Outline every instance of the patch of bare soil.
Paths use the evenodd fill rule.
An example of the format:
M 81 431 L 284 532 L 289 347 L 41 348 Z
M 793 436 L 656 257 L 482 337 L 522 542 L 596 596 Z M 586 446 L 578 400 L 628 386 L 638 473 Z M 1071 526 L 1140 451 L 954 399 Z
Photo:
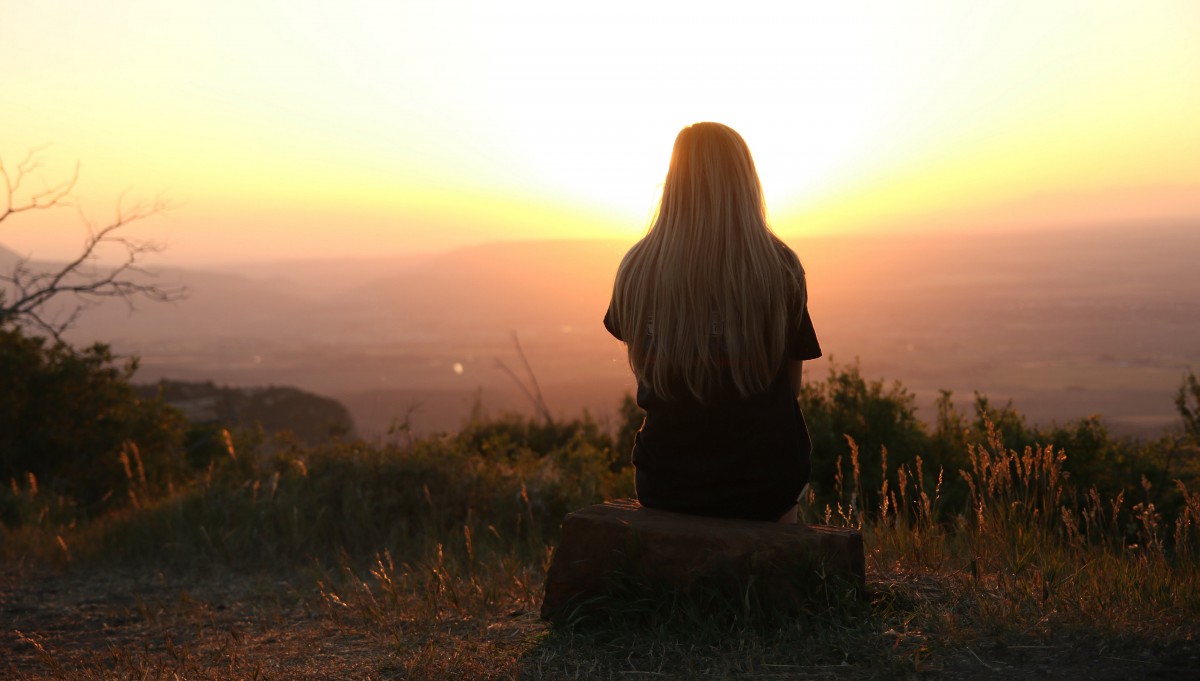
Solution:
M 0 574 L 0 677 L 15 679 L 99 678 L 394 678 L 396 661 L 392 646 L 358 631 L 336 626 L 320 609 L 312 579 L 299 586 L 293 581 L 219 573 L 184 577 L 149 571 L 107 569 L 101 572 L 41 573 L 9 569 Z
M 1045 679 L 1051 681 L 1127 681 L 1133 679 L 1151 679 L 1189 681 L 1200 678 L 1200 647 L 1194 642 L 1177 643 L 1169 645 L 1136 640 L 1116 641 L 1084 636 L 1063 636 L 1040 641 L 1014 643 L 1003 641 L 986 642 L 950 651 L 943 655 L 942 677 L 956 679 Z

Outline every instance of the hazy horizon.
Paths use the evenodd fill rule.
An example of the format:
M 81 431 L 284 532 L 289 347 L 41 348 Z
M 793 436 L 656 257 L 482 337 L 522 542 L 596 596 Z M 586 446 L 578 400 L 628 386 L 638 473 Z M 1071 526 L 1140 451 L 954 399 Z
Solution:
M 635 388 L 621 345 L 600 324 L 617 265 L 630 242 L 557 239 L 496 242 L 420 256 L 358 260 L 288 261 L 212 268 L 163 269 L 159 277 L 189 285 L 192 297 L 167 305 L 139 304 L 136 313 L 114 303 L 87 312 L 66 337 L 74 343 L 107 342 L 119 353 L 141 357 L 137 380 L 207 380 L 235 386 L 289 385 L 339 399 L 352 410 L 363 435 L 376 436 L 415 406 L 414 427 L 421 433 L 461 426 L 477 398 L 488 411 L 530 411 L 530 404 L 499 362 L 521 372 L 511 335 L 517 333 L 555 416 L 574 417 L 587 410 L 601 419 L 613 417 L 621 397 Z M 1171 400 L 1187 367 L 1200 366 L 1200 279 L 1192 259 L 1200 250 L 1200 220 L 1171 223 L 995 233 L 808 237 L 792 241 L 809 273 L 810 306 L 826 356 L 806 368 L 810 380 L 823 378 L 831 364 L 859 363 L 866 379 L 900 380 L 915 396 L 920 417 L 930 421 L 939 389 L 952 389 L 964 410 L 977 390 L 1000 404 L 1009 400 L 1034 423 L 1063 422 L 1098 413 L 1120 434 L 1155 435 L 1178 420 Z
M 245 267 L 262 266 L 266 267 L 349 262 L 390 263 L 435 257 L 454 251 L 503 244 L 574 242 L 596 242 L 631 246 L 645 235 L 648 223 L 639 232 L 614 236 L 516 236 L 507 238 L 503 235 L 481 237 L 475 240 L 454 241 L 438 246 L 403 248 L 382 252 L 375 250 L 347 253 L 337 250 L 296 255 L 247 254 L 231 253 L 219 256 L 189 256 L 167 240 L 153 238 L 153 228 L 146 229 L 148 239 L 163 246 L 163 251 L 148 257 L 144 264 L 149 271 L 161 269 L 192 269 L 235 271 Z M 917 239 L 1023 236 L 1041 233 L 1085 232 L 1098 229 L 1126 228 L 1135 229 L 1200 225 L 1200 206 L 1197 211 L 1164 214 L 1134 221 L 1117 217 L 1092 221 L 1077 219 L 1061 221 L 1031 219 L 1007 225 L 999 218 L 970 222 L 965 227 L 948 224 L 960 215 L 952 214 L 935 219 L 896 218 L 871 227 L 842 231 L 774 231 L 785 242 L 794 245 L 810 240 L 820 241 L 832 239 L 887 240 L 901 235 Z M 36 263 L 64 262 L 67 257 L 53 258 L 29 249 L 21 249 L 0 231 L 0 248 Z M 63 251 L 68 255 L 76 255 L 76 250 Z

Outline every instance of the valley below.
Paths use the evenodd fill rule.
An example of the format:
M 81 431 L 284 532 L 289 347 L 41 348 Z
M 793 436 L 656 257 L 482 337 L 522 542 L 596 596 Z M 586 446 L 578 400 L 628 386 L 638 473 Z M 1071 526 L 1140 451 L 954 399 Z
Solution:
M 88 311 L 66 337 L 73 343 L 107 342 L 119 353 L 140 358 L 136 381 L 147 383 L 168 379 L 242 386 L 287 385 L 335 398 L 350 409 L 361 437 L 382 438 L 397 425 L 416 435 L 457 429 L 471 413 L 533 412 L 531 371 L 552 414 L 569 418 L 587 412 L 601 423 L 612 422 L 622 396 L 636 389 L 621 346 L 601 325 L 616 268 L 629 243 L 608 241 L 498 242 L 440 253 L 364 260 L 263 263 L 197 270 L 160 270 L 158 278 L 185 283 L 191 295 L 175 304 L 108 305 Z M 1173 400 L 1183 375 L 1200 361 L 1200 224 L 1066 228 L 1033 232 L 787 237 L 807 270 L 811 311 L 825 356 L 805 365 L 806 376 L 822 378 L 831 364 L 858 363 L 865 378 L 900 382 L 914 395 L 920 417 L 930 420 L 940 390 L 952 390 L 959 408 L 968 411 L 976 391 L 1001 404 L 1008 400 L 1033 423 L 1048 424 L 1099 414 L 1116 434 L 1154 436 L 1178 422 Z M 529 363 L 526 371 L 514 337 Z

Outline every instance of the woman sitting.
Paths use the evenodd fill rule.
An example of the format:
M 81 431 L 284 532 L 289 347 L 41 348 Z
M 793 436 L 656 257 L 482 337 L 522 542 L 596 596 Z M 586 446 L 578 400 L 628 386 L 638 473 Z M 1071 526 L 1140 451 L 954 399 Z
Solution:
M 685 513 L 795 523 L 797 499 L 808 479 L 811 440 L 797 400 L 803 360 L 820 357 L 821 351 L 808 313 L 804 270 L 796 255 L 769 228 L 760 181 L 745 141 L 732 128 L 716 123 L 698 123 L 683 129 L 677 136 L 656 216 L 646 236 L 630 249 L 619 266 L 604 326 L 627 346 L 629 361 L 638 384 L 637 403 L 647 414 L 632 451 L 638 499 L 644 506 Z

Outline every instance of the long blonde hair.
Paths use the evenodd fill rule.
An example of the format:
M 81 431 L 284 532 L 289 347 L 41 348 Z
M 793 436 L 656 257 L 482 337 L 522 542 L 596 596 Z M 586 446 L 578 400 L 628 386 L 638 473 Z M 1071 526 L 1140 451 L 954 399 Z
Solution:
M 803 269 L 793 253 L 773 234 L 768 225 L 761 184 L 747 145 L 739 134 L 725 125 L 706 122 L 685 127 L 676 138 L 657 213 L 647 235 L 631 248 L 620 264 L 614 285 L 611 320 L 627 344 L 630 364 L 638 380 L 664 399 L 680 397 L 679 388 L 701 402 L 709 401 L 722 386 L 731 384 L 739 395 L 747 396 L 765 391 L 777 374 L 785 357 L 789 305 L 804 304 Z

